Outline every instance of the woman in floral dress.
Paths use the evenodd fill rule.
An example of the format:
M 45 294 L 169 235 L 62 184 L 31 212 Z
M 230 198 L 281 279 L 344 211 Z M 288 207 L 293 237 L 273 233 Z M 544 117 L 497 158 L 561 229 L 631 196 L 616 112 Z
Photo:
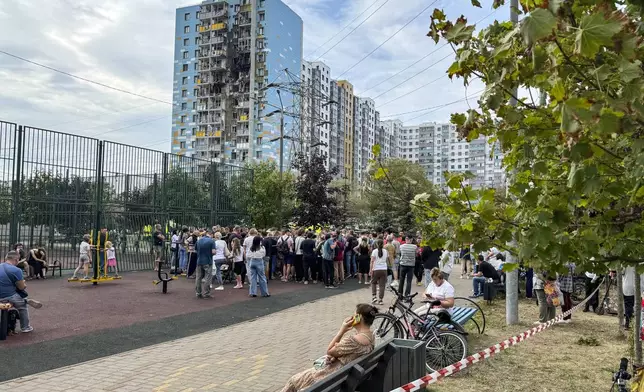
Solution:
M 375 317 L 378 312 L 377 308 L 368 304 L 357 304 L 355 315 L 344 320 L 339 331 L 329 344 L 326 355 L 315 361 L 314 367 L 299 373 L 291 377 L 281 392 L 296 392 L 304 389 L 323 379 L 348 363 L 371 352 L 374 348 L 374 343 L 375 339 L 370 329 Z M 356 332 L 351 334 L 347 333 L 354 328 Z

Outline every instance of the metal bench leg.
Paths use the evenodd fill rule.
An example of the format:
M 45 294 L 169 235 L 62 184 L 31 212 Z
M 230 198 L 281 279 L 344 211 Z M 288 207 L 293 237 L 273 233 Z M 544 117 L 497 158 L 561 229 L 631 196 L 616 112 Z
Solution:
M 164 280 L 162 283 L 163 283 L 162 290 L 163 293 L 166 294 L 167 294 L 167 281 Z
M 7 338 L 8 321 L 9 311 L 7 310 L 1 310 L 0 313 L 0 341 L 6 340 Z

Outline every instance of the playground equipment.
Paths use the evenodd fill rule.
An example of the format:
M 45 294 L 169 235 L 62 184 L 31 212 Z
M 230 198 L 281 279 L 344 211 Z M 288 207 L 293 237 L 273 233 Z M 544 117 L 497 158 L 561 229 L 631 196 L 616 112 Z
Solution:
M 178 279 L 179 278 L 175 275 L 171 275 L 166 271 L 162 271 L 162 267 L 165 263 L 160 261 L 158 271 L 158 276 L 159 280 L 154 280 L 152 284 L 157 285 L 162 282 L 162 290 L 163 294 L 167 294 L 167 286 L 170 281 Z
M 108 276 L 107 254 L 107 250 L 105 248 L 101 249 L 101 244 L 104 245 L 108 240 L 109 232 L 102 233 L 99 231 L 96 237 L 96 246 L 94 246 L 96 254 L 92 261 L 93 277 L 86 279 L 68 279 L 68 282 L 75 282 L 86 283 L 90 282 L 94 285 L 96 285 L 100 282 L 112 281 L 121 279 L 121 276 Z M 90 234 L 90 245 L 93 245 L 94 241 L 93 230 Z

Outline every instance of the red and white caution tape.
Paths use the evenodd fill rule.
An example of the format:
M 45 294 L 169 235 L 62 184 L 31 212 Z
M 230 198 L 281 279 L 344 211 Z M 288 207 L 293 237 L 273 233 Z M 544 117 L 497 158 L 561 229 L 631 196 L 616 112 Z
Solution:
M 455 363 L 395 389 L 390 392 L 407 392 L 416 391 L 436 382 L 476 363 L 491 357 L 497 353 L 515 345 L 533 336 L 557 323 L 567 316 L 571 314 L 585 304 L 602 286 L 601 283 L 594 292 L 577 305 L 569 310 L 550 320 L 520 334 L 512 337 L 479 352 L 471 355 Z

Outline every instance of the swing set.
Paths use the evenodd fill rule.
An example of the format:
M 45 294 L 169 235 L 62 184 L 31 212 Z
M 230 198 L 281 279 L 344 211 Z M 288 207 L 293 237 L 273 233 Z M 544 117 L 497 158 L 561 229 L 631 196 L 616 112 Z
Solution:
M 93 277 L 86 279 L 68 279 L 68 282 L 91 283 L 96 286 L 99 282 L 103 282 L 116 280 L 120 280 L 122 276 L 109 276 L 108 272 L 107 249 L 100 249 L 101 245 L 101 236 L 99 231 L 97 235 L 97 239 L 95 248 L 96 250 L 96 254 L 92 261 Z M 101 270 L 99 262 L 102 253 L 103 259 L 103 269 Z M 93 230 L 90 234 L 90 245 L 93 245 Z M 109 240 L 108 237 L 110 233 L 106 233 L 105 238 L 106 244 Z

